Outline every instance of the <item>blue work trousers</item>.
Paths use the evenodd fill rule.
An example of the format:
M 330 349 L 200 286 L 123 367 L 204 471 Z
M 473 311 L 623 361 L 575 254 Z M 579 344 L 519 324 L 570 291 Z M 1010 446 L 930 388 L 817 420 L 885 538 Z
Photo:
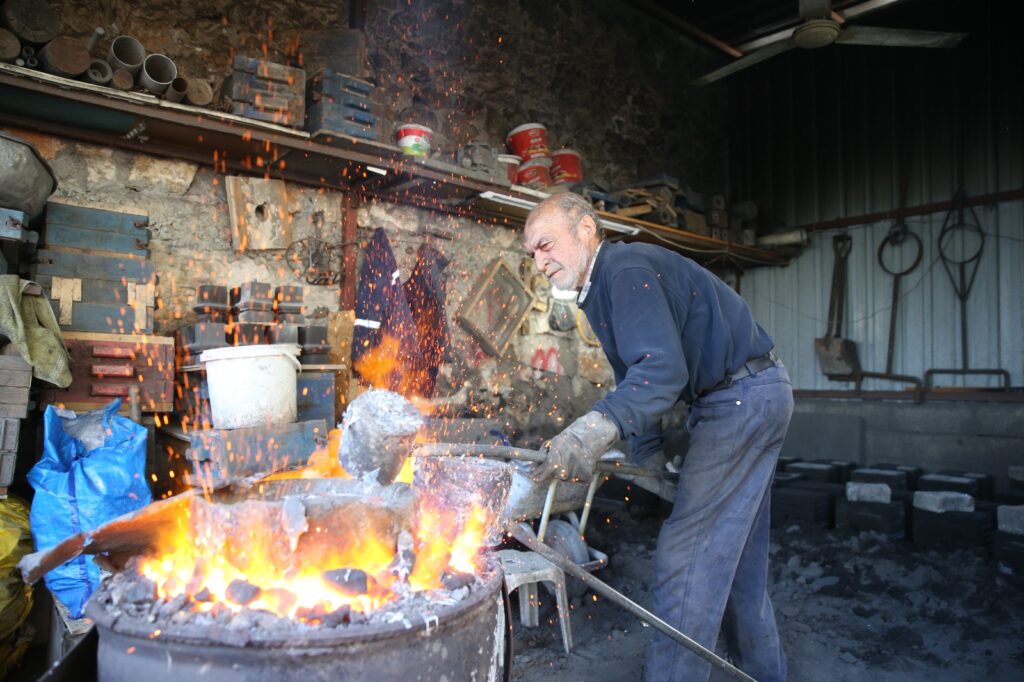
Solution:
M 654 610 L 659 617 L 712 651 L 723 627 L 732 663 L 760 682 L 785 680 L 786 665 L 767 588 L 770 490 L 774 469 L 794 409 L 790 377 L 781 362 L 698 399 L 692 403 L 687 423 L 691 442 L 681 471 L 673 511 L 660 530 L 656 554 Z M 646 658 L 645 678 L 648 682 L 708 680 L 710 664 L 656 631 Z

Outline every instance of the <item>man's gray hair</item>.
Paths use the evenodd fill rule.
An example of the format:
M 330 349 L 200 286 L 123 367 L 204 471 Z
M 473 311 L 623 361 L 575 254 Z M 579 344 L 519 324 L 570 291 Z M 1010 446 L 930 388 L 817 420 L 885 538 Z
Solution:
M 600 220 L 589 200 L 575 193 L 565 192 L 548 197 L 530 212 L 539 212 L 556 211 L 563 214 L 575 227 L 579 222 L 584 216 L 589 216 L 593 221 L 599 237 L 604 238 L 604 230 Z

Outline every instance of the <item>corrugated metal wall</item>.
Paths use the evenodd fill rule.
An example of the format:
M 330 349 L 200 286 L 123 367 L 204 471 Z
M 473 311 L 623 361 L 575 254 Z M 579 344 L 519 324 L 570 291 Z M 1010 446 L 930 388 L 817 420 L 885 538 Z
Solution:
M 731 86 L 730 195 L 737 199 L 754 199 L 759 205 L 763 229 L 778 229 L 897 208 L 905 181 L 908 207 L 951 199 L 956 187 L 959 131 L 964 131 L 963 176 L 969 197 L 1024 188 L 1024 45 L 1007 13 L 1014 3 L 995 1 L 988 3 L 935 3 L 924 28 L 955 27 L 971 34 L 956 50 L 934 50 L 837 46 L 806 52 L 792 51 L 737 76 Z M 1010 370 L 1014 386 L 1024 385 L 1024 202 L 1014 201 L 975 209 L 986 240 L 968 305 L 970 365 L 976 368 L 1000 367 Z M 798 389 L 842 388 L 849 385 L 829 381 L 820 373 L 812 340 L 824 334 L 833 262 L 831 231 L 814 233 L 812 244 L 789 268 L 760 268 L 745 275 L 742 288 L 757 317 L 775 337 Z M 924 243 L 922 264 L 903 280 L 896 334 L 894 372 L 919 376 L 932 367 L 960 367 L 959 304 L 937 249 L 946 211 L 905 221 Z M 893 279 L 880 268 L 875 255 L 892 222 L 847 228 L 854 241 L 849 263 L 847 310 L 844 336 L 857 341 L 865 370 L 884 371 Z M 866 381 L 865 389 L 898 389 L 898 383 Z M 966 385 L 962 378 L 941 377 L 940 385 Z M 968 385 L 995 385 L 995 379 L 971 378 Z M 894 270 L 901 253 L 889 250 L 887 255 Z M 908 244 L 899 250 L 905 258 L 912 247 Z M 912 12 L 902 22 L 913 26 Z

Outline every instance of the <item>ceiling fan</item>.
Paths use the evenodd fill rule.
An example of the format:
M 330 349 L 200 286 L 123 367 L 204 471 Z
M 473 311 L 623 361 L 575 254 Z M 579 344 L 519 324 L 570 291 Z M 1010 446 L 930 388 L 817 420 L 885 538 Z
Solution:
M 868 1 L 852 7 L 840 14 L 832 10 L 830 0 L 798 0 L 801 23 L 796 27 L 773 35 L 777 39 L 770 42 L 756 41 L 762 45 L 725 66 L 709 73 L 694 81 L 694 85 L 702 86 L 720 79 L 793 48 L 812 49 L 828 46 L 834 43 L 841 44 L 892 47 L 950 48 L 956 46 L 965 37 L 966 33 L 941 32 L 894 28 L 850 25 L 846 21 L 893 2 Z

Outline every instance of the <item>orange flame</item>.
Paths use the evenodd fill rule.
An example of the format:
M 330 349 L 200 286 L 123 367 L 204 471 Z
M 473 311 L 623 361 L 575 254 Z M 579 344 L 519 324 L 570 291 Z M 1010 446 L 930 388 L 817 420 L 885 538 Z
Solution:
M 189 515 L 167 529 L 155 553 L 142 559 L 139 572 L 157 585 L 157 595 L 166 601 L 185 593 L 193 610 L 209 611 L 219 603 L 236 612 L 243 606 L 228 587 L 239 579 L 259 588 L 259 595 L 245 606 L 315 624 L 321 617 L 347 605 L 354 611 L 365 613 L 377 609 L 398 598 L 396 577 L 392 570 L 397 551 L 397 532 L 390 523 L 359 523 L 359 532 L 339 535 L 336 530 L 309 526 L 288 552 L 288 539 L 282 530 L 280 507 L 258 502 L 237 512 L 219 512 L 199 497 L 193 503 Z M 442 588 L 442 575 L 449 571 L 476 574 L 479 570 L 478 561 L 492 518 L 485 506 L 474 503 L 463 509 L 447 508 L 431 496 L 420 495 L 410 524 L 416 559 L 405 590 L 424 591 Z M 311 457 L 311 467 L 277 477 L 317 478 L 325 470 L 345 472 L 336 462 L 337 437 L 329 441 L 332 445 Z M 349 593 L 325 578 L 325 572 L 341 568 L 354 568 L 366 573 L 366 594 Z M 408 459 L 400 479 L 412 479 L 413 458 Z M 232 528 L 228 537 L 223 530 L 224 525 Z
M 418 396 L 423 396 L 426 379 L 425 372 L 411 366 L 411 360 L 403 352 L 400 341 L 393 336 L 385 335 L 379 343 L 354 362 L 354 368 L 361 378 L 375 388 L 392 390 L 411 400 Z

